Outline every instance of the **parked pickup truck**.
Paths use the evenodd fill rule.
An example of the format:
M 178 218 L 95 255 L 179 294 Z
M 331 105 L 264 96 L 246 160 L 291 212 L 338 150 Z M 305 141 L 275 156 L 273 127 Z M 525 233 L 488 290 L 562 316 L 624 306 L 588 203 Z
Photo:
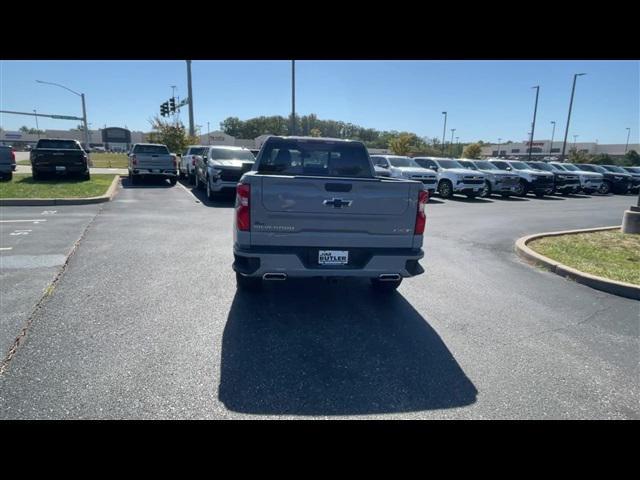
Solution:
M 220 194 L 226 192 L 235 193 L 237 183 L 245 172 L 250 170 L 253 166 L 255 161 L 254 155 L 247 148 L 232 146 L 213 146 L 207 148 L 205 152 L 200 156 L 196 156 L 194 171 L 194 189 L 205 188 L 208 200 L 214 200 Z
M 128 169 L 130 184 L 136 184 L 138 179 L 143 176 L 148 177 L 165 178 L 170 180 L 171 185 L 175 185 L 177 181 L 178 168 L 176 160 L 169 151 L 166 145 L 156 144 L 137 143 L 133 145 L 129 156 Z
M 33 179 L 38 180 L 45 174 L 66 175 L 70 175 L 74 174 L 79 175 L 85 180 L 90 180 L 89 161 L 88 155 L 83 149 L 79 142 L 75 140 L 63 139 L 39 139 L 35 149 L 31 150 L 30 157 Z
M 13 148 L 8 146 L 0 146 L 0 178 L 8 180 L 11 180 L 16 167 L 15 153 Z
M 201 145 L 190 145 L 182 155 L 179 164 L 179 176 L 188 179 L 191 184 L 194 180 L 195 167 L 197 156 L 201 156 L 205 155 L 209 147 Z
M 470 198 L 474 198 L 482 194 L 485 189 L 486 175 L 479 171 L 471 171 L 453 159 L 433 157 L 415 157 L 414 160 L 423 167 L 437 172 L 438 187 L 437 188 L 439 194 L 442 198 L 449 199 L 455 194 L 463 194 Z
M 403 278 L 419 275 L 424 271 L 418 262 L 423 256 L 422 246 L 425 223 L 425 206 L 428 195 L 421 183 L 413 180 L 377 177 L 366 148 L 362 142 L 326 138 L 270 136 L 265 142 L 252 169 L 243 175 L 236 189 L 234 237 L 234 264 L 238 288 L 256 288 L 265 280 L 284 280 L 295 277 L 354 277 L 369 278 L 374 288 L 384 291 L 396 290 Z
M 395 178 L 404 178 L 414 180 L 423 183 L 423 188 L 428 191 L 430 196 L 434 194 L 437 186 L 437 175 L 431 170 L 424 168 L 409 157 L 392 155 L 376 155 L 371 158 L 377 173 L 379 168 L 388 172 L 388 176 Z

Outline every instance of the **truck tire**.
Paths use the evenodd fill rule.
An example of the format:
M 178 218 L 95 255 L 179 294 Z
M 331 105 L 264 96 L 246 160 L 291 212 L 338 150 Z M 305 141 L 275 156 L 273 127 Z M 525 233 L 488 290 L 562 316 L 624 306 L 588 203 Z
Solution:
M 381 281 L 376 278 L 371 278 L 371 285 L 374 290 L 378 292 L 390 293 L 395 291 L 399 287 L 402 282 L 402 278 L 396 281 Z
M 598 193 L 605 195 L 609 194 L 611 191 L 611 186 L 610 182 L 606 181 L 603 181 L 599 189 L 598 188 Z
M 132 185 L 136 185 L 137 183 L 137 176 L 129 172 L 129 183 Z
M 444 179 L 446 180 L 442 180 L 438 186 L 438 190 L 439 194 L 442 198 L 448 199 L 452 197 L 453 195 L 453 188 L 452 183 L 448 180 Z
M 491 185 L 489 181 L 485 181 L 485 186 L 480 196 L 483 198 L 487 198 L 491 196 L 492 191 L 491 189 Z
M 479 195 L 476 193 L 468 193 L 470 194 L 466 194 L 466 197 L 470 199 L 474 199 Z
M 206 184 L 206 194 L 207 198 L 209 201 L 213 201 L 216 200 L 216 196 L 214 192 L 211 189 L 210 181 L 209 177 L 207 177 Z
M 520 179 L 516 191 L 514 192 L 516 196 L 522 197 L 526 196 L 528 189 L 528 187 L 526 181 L 522 179 Z
M 87 171 L 87 172 L 82 175 L 82 179 L 86 181 L 90 180 L 90 172 Z
M 540 192 L 542 191 L 536 191 L 535 194 L 536 197 L 539 198 L 543 198 L 545 196 L 545 192 L 544 191 Z
M 170 185 L 175 186 L 177 183 L 177 177 L 170 177 L 169 180 Z
M 32 177 L 34 181 L 38 181 L 41 180 L 41 176 L 40 173 L 35 170 L 32 170 Z
M 250 277 L 244 276 L 237 272 L 236 273 L 236 279 L 237 289 L 245 291 L 255 291 L 259 290 L 262 286 L 262 282 L 261 278 L 257 277 Z
M 198 173 L 194 174 L 194 180 L 193 182 L 194 186 L 194 190 L 196 190 L 200 189 L 201 185 L 199 181 L 199 179 L 197 174 Z

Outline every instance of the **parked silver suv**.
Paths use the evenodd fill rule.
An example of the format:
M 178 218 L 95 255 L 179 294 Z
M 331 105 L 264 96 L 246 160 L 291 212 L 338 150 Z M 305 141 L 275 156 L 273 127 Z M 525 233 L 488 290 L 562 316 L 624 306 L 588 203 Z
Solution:
M 502 170 L 486 160 L 480 160 L 462 159 L 458 161 L 463 167 L 482 172 L 486 175 L 485 185 L 481 197 L 488 197 L 494 193 L 506 198 L 517 193 L 519 189 L 519 181 L 520 177 L 506 170 Z

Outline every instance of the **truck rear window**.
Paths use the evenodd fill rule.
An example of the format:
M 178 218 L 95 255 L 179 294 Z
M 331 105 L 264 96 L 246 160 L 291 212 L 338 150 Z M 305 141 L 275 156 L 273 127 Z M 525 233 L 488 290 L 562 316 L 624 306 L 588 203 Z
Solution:
M 269 142 L 265 145 L 258 168 L 258 172 L 264 174 L 301 175 L 339 177 L 361 177 L 372 178 L 373 174 L 366 150 L 363 145 L 355 143 L 288 140 Z
M 164 155 L 169 154 L 168 148 L 163 145 L 136 145 L 133 150 L 133 153 L 140 154 L 149 154 Z
M 43 149 L 71 149 L 80 150 L 80 146 L 74 141 L 56 140 L 40 140 L 37 144 L 36 148 Z

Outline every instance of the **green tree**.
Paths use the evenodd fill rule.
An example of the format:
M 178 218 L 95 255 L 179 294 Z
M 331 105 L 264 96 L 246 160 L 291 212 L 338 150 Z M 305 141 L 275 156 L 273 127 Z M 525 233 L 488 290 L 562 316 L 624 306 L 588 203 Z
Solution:
M 21 126 L 19 130 L 20 131 L 24 133 L 29 133 L 30 128 L 26 126 Z
M 175 153 L 179 153 L 184 151 L 188 145 L 196 144 L 200 143 L 199 138 L 195 136 L 188 135 L 184 126 L 181 122 L 177 122 L 173 123 L 162 119 L 156 115 L 150 122 L 153 130 L 148 136 L 149 143 L 158 143 L 166 145 L 171 152 Z
M 635 166 L 640 166 L 640 155 L 634 150 L 630 150 L 625 154 L 624 158 L 626 165 Z
M 475 159 L 479 159 L 481 155 L 481 148 L 482 148 L 480 143 L 474 143 L 467 145 L 464 149 L 462 153 L 462 157 L 465 158 Z
M 585 152 L 579 151 L 578 152 L 575 148 L 571 148 L 569 152 L 568 159 L 569 163 L 593 163 L 594 157 Z
M 389 143 L 389 147 L 394 154 L 406 156 L 411 152 L 412 143 L 412 138 L 408 134 L 404 134 L 392 139 Z

